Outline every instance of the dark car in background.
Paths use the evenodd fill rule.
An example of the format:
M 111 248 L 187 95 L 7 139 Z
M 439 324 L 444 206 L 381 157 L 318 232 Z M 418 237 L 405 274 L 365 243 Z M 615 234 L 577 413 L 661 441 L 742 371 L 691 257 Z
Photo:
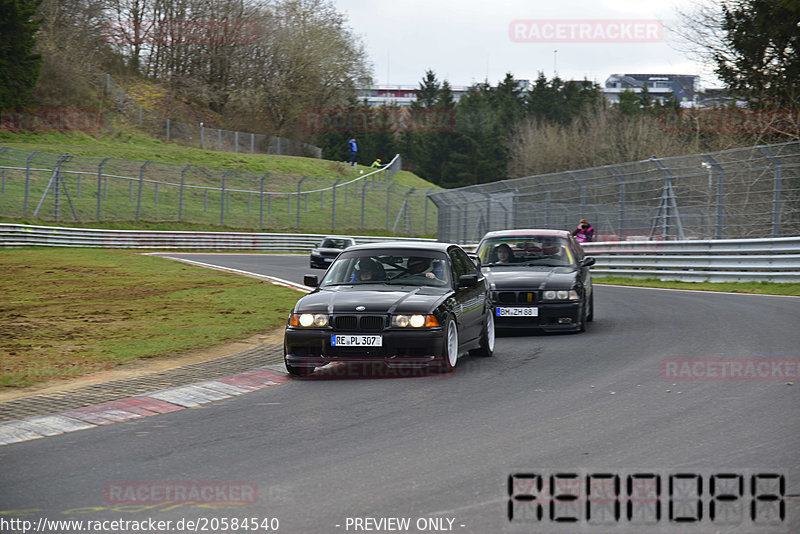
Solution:
M 356 244 L 354 239 L 350 237 L 334 236 L 326 236 L 319 244 L 316 248 L 311 251 L 310 256 L 310 267 L 313 268 L 327 269 L 330 265 L 343 250 Z
M 482 270 L 488 280 L 495 309 L 495 321 L 497 329 L 539 329 L 545 331 L 585 331 L 587 323 L 594 319 L 594 301 L 590 266 L 595 263 L 594 258 L 586 257 L 580 245 L 569 232 L 557 230 L 519 229 L 489 232 L 481 240 L 476 251 Z
M 406 243 L 386 242 L 353 246 L 342 252 L 320 280 L 316 275 L 306 275 L 303 283 L 316 289 L 298 301 L 291 313 L 285 330 L 284 357 L 287 370 L 293 375 L 306 375 L 331 362 L 382 362 L 389 366 L 402 368 L 439 367 L 448 372 L 453 370 L 459 357 L 468 351 L 479 356 L 492 356 L 494 348 L 494 316 L 486 279 L 460 246 L 440 243 Z

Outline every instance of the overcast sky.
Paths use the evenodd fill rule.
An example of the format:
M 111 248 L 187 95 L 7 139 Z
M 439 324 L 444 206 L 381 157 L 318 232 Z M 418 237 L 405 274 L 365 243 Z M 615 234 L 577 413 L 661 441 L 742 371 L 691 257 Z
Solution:
M 550 79 L 556 70 L 562 79 L 586 79 L 603 84 L 608 76 L 615 73 L 689 74 L 701 76 L 701 87 L 719 86 L 709 67 L 687 57 L 676 37 L 668 28 L 675 28 L 678 22 L 676 10 L 691 11 L 693 0 L 435 0 L 333 0 L 338 10 L 348 16 L 350 28 L 362 38 L 373 67 L 374 80 L 379 84 L 418 85 L 427 69 L 432 69 L 440 80 L 447 79 L 451 85 L 470 85 L 487 79 L 493 86 L 510 71 L 517 79 L 535 80 L 541 70 Z M 651 38 L 646 42 L 587 42 L 579 37 L 569 42 L 552 42 L 554 26 L 546 26 L 548 22 L 561 21 L 563 38 L 571 23 L 589 23 L 593 35 L 613 34 L 616 22 L 627 24 L 637 20 L 664 25 L 663 37 Z M 513 21 L 527 21 L 524 35 L 540 37 L 544 42 L 515 42 L 508 28 Z

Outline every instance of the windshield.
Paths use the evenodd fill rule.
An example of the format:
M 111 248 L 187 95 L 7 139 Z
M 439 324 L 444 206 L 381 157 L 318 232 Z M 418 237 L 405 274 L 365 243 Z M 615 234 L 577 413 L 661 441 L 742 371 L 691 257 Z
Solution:
M 499 237 L 482 242 L 477 252 L 483 266 L 544 266 L 548 267 L 563 266 L 569 266 L 575 263 L 566 239 L 547 236 L 531 235 L 527 236 Z
M 343 249 L 351 245 L 350 240 L 345 239 L 341 239 L 325 238 L 320 245 L 320 248 L 328 248 Z
M 363 251 L 359 252 L 342 253 L 326 273 L 320 286 L 337 285 L 388 284 L 426 286 L 450 286 L 450 274 L 445 255 L 426 251 L 403 251 L 395 253 L 390 252 Z

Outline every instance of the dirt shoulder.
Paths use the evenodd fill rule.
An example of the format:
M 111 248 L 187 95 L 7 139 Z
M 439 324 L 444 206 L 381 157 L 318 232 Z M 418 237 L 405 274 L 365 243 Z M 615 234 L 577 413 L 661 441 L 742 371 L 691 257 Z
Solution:
M 10 401 L 35 395 L 69 391 L 89 385 L 103 383 L 113 380 L 133 377 L 180 367 L 186 365 L 215 359 L 250 349 L 263 344 L 283 344 L 284 327 L 269 332 L 255 335 L 243 340 L 192 352 L 177 356 L 153 359 L 141 359 L 134 362 L 105 371 L 70 379 L 64 379 L 52 380 L 31 386 L 20 388 L 0 388 L 0 402 Z

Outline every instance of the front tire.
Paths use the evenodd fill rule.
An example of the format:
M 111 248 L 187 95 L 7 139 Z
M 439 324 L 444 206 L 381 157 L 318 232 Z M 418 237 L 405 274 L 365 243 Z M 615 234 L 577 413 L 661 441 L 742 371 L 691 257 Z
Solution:
M 489 357 L 493 356 L 495 341 L 495 328 L 493 310 L 491 308 L 487 314 L 486 323 L 482 332 L 479 344 L 479 348 L 472 351 L 472 355 L 480 357 Z
M 442 370 L 448 373 L 452 372 L 456 366 L 458 358 L 458 351 L 459 347 L 457 326 L 455 321 L 451 316 L 447 321 L 447 325 L 445 330 L 444 337 L 443 357 Z
M 587 320 L 588 322 L 592 322 L 594 318 L 594 304 L 593 300 L 594 292 L 592 291 L 589 302 L 589 312 L 587 316 Z

